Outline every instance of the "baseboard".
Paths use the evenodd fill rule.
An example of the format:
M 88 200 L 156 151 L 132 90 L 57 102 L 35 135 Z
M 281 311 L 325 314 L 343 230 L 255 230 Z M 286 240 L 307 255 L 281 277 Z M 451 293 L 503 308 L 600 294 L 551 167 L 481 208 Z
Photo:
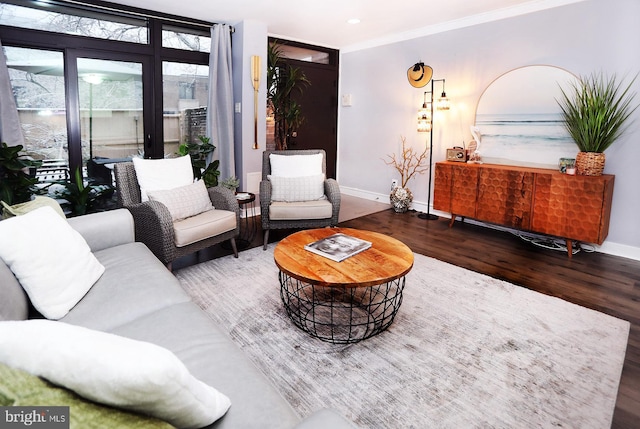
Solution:
M 601 246 L 593 245 L 594 250 L 598 252 L 640 261 L 640 248 L 609 241 L 605 241 Z M 381 194 L 355 188 L 345 187 L 341 186 L 341 192 L 345 194 L 374 201 L 388 202 L 389 198 L 388 194 Z M 518 231 L 469 219 L 464 221 L 477 225 L 498 230 L 510 232 L 516 232 Z M 427 212 L 427 203 L 414 200 L 410 209 L 425 213 Z M 431 209 L 429 213 L 450 219 L 452 214 Z

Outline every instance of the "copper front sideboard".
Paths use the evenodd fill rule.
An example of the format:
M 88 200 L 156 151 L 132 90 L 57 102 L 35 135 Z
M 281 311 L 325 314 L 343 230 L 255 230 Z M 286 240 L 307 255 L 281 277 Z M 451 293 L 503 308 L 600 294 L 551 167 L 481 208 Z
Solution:
M 451 227 L 457 216 L 470 218 L 515 229 L 558 237 L 566 240 L 569 258 L 572 254 L 572 241 L 602 244 L 608 234 L 614 179 L 614 175 L 590 176 L 579 176 L 563 174 L 556 170 L 492 164 L 472 164 L 444 161 L 436 162 L 433 205 L 434 209 L 451 213 Z

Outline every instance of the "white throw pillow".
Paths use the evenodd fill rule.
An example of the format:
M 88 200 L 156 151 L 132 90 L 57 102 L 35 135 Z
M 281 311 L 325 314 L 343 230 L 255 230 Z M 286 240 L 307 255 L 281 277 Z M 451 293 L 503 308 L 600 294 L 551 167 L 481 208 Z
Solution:
M 323 173 L 319 175 L 296 177 L 283 177 L 271 175 L 266 176 L 272 184 L 271 200 L 283 202 L 296 202 L 318 200 L 324 197 L 324 185 L 325 177 Z
M 202 180 L 196 182 L 182 187 L 167 190 L 147 191 L 149 199 L 153 201 L 158 201 L 165 205 L 171 214 L 173 221 L 191 217 L 214 208 L 211 202 L 206 186 Z
M 0 322 L 0 362 L 44 378 L 55 384 L 68 388 L 81 396 L 96 402 L 139 412 L 162 419 L 180 428 L 197 428 L 209 425 L 224 415 L 231 405 L 229 398 L 191 375 L 187 368 L 171 351 L 156 345 L 61 322 L 42 320 Z
M 84 296 L 103 273 L 105 269 L 98 261 L 81 235 L 76 231 L 48 205 L 23 215 L 10 218 L 0 222 L 0 257 L 11 270 L 25 290 L 35 308 L 45 317 L 51 319 L 58 319 L 66 315 Z
M 317 153 L 319 154 L 303 155 L 286 155 L 270 154 L 271 176 L 290 177 L 314 176 L 313 175 L 323 174 L 322 167 L 323 153 Z
M 133 162 L 137 177 L 141 190 L 141 201 L 148 201 L 147 192 L 157 190 L 167 190 L 187 185 L 193 183 L 194 179 L 190 155 L 186 155 L 177 158 L 157 159 L 151 159 L 133 158 Z

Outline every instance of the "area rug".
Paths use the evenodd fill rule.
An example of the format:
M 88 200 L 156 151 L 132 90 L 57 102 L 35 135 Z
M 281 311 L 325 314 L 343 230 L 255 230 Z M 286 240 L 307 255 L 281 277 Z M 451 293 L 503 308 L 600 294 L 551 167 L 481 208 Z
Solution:
M 279 293 L 278 271 L 273 261 L 273 244 L 267 251 L 257 248 L 242 252 L 239 258 L 225 257 L 180 270 L 175 273 L 186 291 L 230 336 L 250 357 L 302 417 L 322 408 L 332 407 L 360 428 L 506 428 L 527 427 L 610 428 L 629 332 L 628 322 L 433 259 L 416 254 L 414 268 L 408 275 L 402 305 L 395 320 L 388 331 L 354 345 L 334 345 L 312 338 L 293 325 L 283 309 Z

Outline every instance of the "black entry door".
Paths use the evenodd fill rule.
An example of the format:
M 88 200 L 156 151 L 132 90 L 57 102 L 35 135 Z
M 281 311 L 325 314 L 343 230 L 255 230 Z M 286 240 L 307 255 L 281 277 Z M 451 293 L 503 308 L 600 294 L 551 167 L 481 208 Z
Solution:
M 337 65 L 318 64 L 300 61 L 289 60 L 291 65 L 302 69 L 310 83 L 304 90 L 302 94 L 295 94 L 296 101 L 301 105 L 301 110 L 305 119 L 295 137 L 290 138 L 288 147 L 295 150 L 304 149 L 325 149 L 327 156 L 327 177 L 336 178 L 337 137 L 338 81 Z

